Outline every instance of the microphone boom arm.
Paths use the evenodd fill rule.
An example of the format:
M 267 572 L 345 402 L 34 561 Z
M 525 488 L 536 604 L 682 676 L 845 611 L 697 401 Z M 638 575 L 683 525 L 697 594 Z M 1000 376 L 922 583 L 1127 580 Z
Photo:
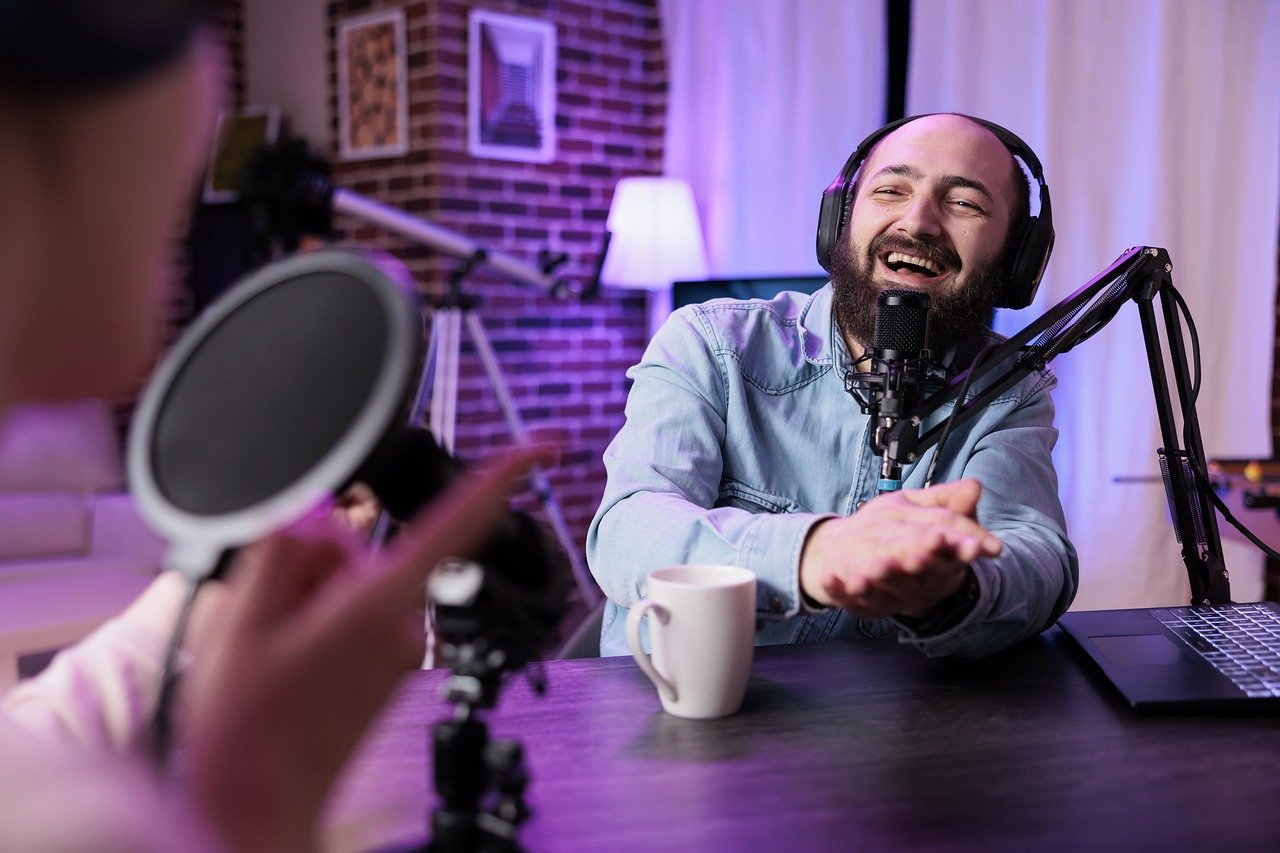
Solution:
M 985 360 L 956 376 L 890 429 L 885 438 L 885 456 L 899 464 L 916 461 L 922 453 L 937 444 L 948 424 L 944 421 L 920 436 L 920 426 L 933 414 L 955 399 L 965 385 L 1002 367 L 1005 371 L 981 391 L 958 403 L 950 418 L 952 428 L 972 419 L 1002 393 L 1032 373 L 1042 369 L 1048 361 L 1092 336 L 1111 320 L 1125 301 L 1134 300 L 1138 304 L 1161 432 L 1169 506 L 1191 587 L 1191 604 L 1230 602 L 1228 575 L 1223 562 L 1220 535 L 1212 505 L 1197 485 L 1193 465 L 1203 464 L 1204 454 L 1181 326 L 1170 290 L 1172 265 L 1166 249 L 1137 246 L 1126 251 L 1104 271 L 990 352 Z M 1163 319 L 1175 385 L 1182 414 L 1186 446 L 1182 448 L 1160 340 L 1159 319 Z M 1162 311 L 1158 319 L 1153 302 L 1158 293 Z

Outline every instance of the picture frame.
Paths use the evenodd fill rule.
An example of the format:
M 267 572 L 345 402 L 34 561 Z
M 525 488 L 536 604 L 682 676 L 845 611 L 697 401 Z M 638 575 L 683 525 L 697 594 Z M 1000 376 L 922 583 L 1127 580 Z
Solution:
M 344 20 L 337 24 L 336 51 L 339 134 L 339 156 L 345 160 L 359 160 L 401 156 L 409 151 L 406 27 L 404 9 L 367 13 Z
M 554 23 L 473 8 L 469 15 L 468 62 L 468 151 L 472 156 L 540 163 L 552 162 L 556 154 L 556 33 Z
M 245 167 L 254 151 L 266 145 L 273 145 L 277 141 L 280 125 L 280 110 L 274 106 L 252 106 L 237 110 L 223 110 L 218 113 L 214 141 L 207 164 L 201 200 L 207 204 L 230 203 L 238 201 L 241 195 L 241 184 Z

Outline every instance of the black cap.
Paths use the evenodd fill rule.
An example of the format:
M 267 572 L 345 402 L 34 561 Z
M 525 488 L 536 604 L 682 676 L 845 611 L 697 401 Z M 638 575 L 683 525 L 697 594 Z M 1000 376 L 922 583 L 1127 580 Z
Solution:
M 71 92 L 106 88 L 132 79 L 177 57 L 188 43 L 200 3 L 195 0 L 0 0 L 0 78 L 21 89 Z

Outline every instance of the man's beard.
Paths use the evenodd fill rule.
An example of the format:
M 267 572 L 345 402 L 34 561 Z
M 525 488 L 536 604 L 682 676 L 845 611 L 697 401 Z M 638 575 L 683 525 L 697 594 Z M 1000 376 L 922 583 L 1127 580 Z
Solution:
M 882 235 L 871 242 L 863 258 L 857 258 L 850 239 L 839 240 L 832 253 L 832 276 L 836 317 L 842 331 L 866 348 L 873 342 L 878 295 L 881 291 L 898 287 L 890 282 L 882 286 L 873 281 L 876 258 L 886 250 L 945 260 L 953 270 L 959 264 L 954 251 L 933 243 L 897 235 Z M 1004 251 L 996 258 L 985 264 L 974 267 L 958 286 L 944 291 L 930 291 L 930 313 L 928 346 L 935 357 L 941 357 L 962 341 L 986 329 L 1008 276 Z

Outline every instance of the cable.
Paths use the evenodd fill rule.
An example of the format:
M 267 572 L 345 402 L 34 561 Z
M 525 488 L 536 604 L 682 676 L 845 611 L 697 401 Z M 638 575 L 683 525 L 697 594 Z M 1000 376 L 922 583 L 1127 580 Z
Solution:
M 1019 357 L 1022 364 L 1031 363 L 1044 364 L 1093 336 L 1108 324 L 1127 300 L 1128 283 L 1132 275 L 1132 270 L 1128 270 L 1118 278 L 1096 299 L 1078 306 L 1062 317 L 1024 349 Z M 926 488 L 933 484 L 939 457 L 956 421 L 978 369 L 990 354 L 1001 345 L 1003 341 L 986 345 L 974 359 L 959 390 L 955 404 L 943 427 L 930 462 L 924 484 Z M 1077 334 L 1076 330 L 1082 324 L 1086 324 L 1083 331 Z M 1071 341 L 1069 345 L 1063 345 L 1063 341 Z
M 990 354 L 1001 345 L 1003 341 L 986 344 L 977 354 L 971 363 L 959 391 L 951 412 L 946 421 L 934 450 L 925 478 L 924 487 L 928 489 L 933 483 L 939 457 L 956 421 L 957 417 L 965 400 L 978 369 Z
M 151 755 L 157 766 L 163 768 L 167 763 L 172 743 L 172 706 L 179 678 L 177 659 L 196 595 L 205 578 L 189 580 L 185 590 L 184 598 L 164 655 L 161 678 L 161 684 L 151 723 Z
M 1198 399 L 1202 377 L 1201 359 L 1198 333 L 1188 305 L 1182 295 L 1169 281 L 1166 285 L 1171 297 L 1178 306 L 1184 318 L 1191 341 L 1191 349 L 1193 357 L 1193 374 L 1191 400 L 1193 406 Z
M 1280 559 L 1280 553 L 1264 543 L 1242 522 L 1238 520 L 1218 494 L 1209 476 L 1206 461 L 1196 455 L 1190 443 L 1189 415 L 1194 415 L 1202 380 L 1201 357 L 1199 339 L 1193 316 L 1184 298 L 1169 281 L 1164 284 L 1180 311 L 1187 328 L 1193 360 L 1193 377 L 1191 394 L 1183 408 L 1183 422 L 1182 427 L 1184 448 L 1197 492 L 1209 500 L 1219 513 L 1249 541 L 1266 555 L 1274 559 Z

